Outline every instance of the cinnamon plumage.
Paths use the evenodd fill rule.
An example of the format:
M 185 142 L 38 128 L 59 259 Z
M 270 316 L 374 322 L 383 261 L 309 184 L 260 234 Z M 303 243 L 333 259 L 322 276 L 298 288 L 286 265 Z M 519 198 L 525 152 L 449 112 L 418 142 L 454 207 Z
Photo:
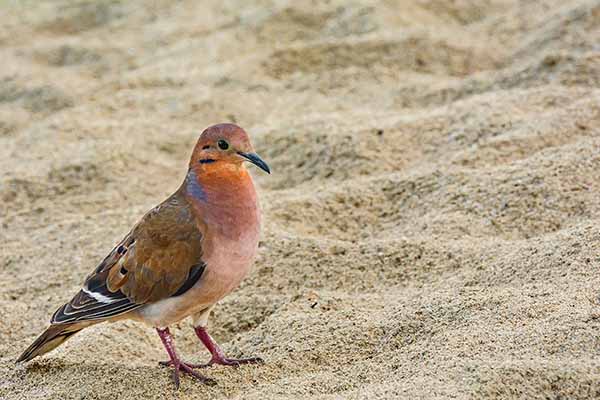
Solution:
M 86 279 L 81 290 L 67 303 L 60 307 L 52 317 L 50 325 L 19 358 L 16 362 L 25 362 L 50 351 L 84 328 L 101 322 L 128 319 L 141 321 L 155 327 L 170 358 L 162 364 L 172 366 L 175 385 L 179 387 L 180 371 L 206 383 L 215 383 L 194 369 L 214 364 L 231 365 L 260 362 L 261 358 L 228 359 L 207 331 L 208 318 L 216 303 L 236 288 L 249 271 L 257 250 L 260 231 L 260 213 L 254 183 L 244 164 L 246 160 L 270 174 L 269 166 L 255 153 L 245 130 L 233 124 L 220 124 L 209 127 L 202 133 L 192 153 L 187 174 L 180 188 L 163 202 L 148 212 L 114 248 Z M 191 316 L 196 334 L 213 356 L 207 364 L 193 365 L 182 361 L 176 352 L 168 326 Z

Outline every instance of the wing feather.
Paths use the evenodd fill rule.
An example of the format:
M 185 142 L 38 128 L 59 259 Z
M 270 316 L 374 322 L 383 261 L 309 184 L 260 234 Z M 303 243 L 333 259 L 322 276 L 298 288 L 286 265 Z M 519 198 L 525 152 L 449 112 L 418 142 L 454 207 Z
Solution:
M 194 285 L 202 275 L 205 265 L 202 259 L 202 234 L 184 198 L 176 193 L 159 206 L 147 213 L 133 229 L 107 256 L 87 278 L 82 288 L 74 298 L 56 311 L 52 318 L 51 323 L 69 323 L 83 321 L 94 321 L 113 318 L 155 301 L 182 294 Z

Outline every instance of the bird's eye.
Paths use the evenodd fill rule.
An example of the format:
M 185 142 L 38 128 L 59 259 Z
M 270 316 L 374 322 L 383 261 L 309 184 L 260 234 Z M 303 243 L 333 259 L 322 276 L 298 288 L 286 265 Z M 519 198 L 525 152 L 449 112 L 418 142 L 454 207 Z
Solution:
M 217 143 L 218 147 L 222 150 L 227 150 L 229 147 L 229 143 L 228 145 L 227 141 L 220 139 Z

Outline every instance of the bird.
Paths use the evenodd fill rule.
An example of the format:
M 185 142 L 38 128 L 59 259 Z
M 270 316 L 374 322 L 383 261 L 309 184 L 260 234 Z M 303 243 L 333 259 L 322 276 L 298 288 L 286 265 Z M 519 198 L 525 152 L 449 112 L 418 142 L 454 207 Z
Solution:
M 101 322 L 129 319 L 142 322 L 156 329 L 170 359 L 159 364 L 173 368 L 172 377 L 177 390 L 180 384 L 180 373 L 188 375 L 204 383 L 213 385 L 217 382 L 194 370 L 216 364 L 231 366 L 264 362 L 258 357 L 239 359 L 228 358 L 207 330 L 209 316 L 216 304 L 237 287 L 250 270 L 257 252 L 260 233 L 260 213 L 255 184 L 245 165 L 248 161 L 267 173 L 271 173 L 269 166 L 255 151 L 246 132 L 235 124 L 223 123 L 208 127 L 201 134 L 192 152 L 186 176 L 178 189 L 164 201 L 146 213 L 86 278 L 80 291 L 53 314 L 50 325 L 20 356 L 15 362 L 23 363 L 52 350 L 83 329 Z M 191 316 L 196 335 L 212 355 L 207 364 L 191 364 L 181 360 L 176 350 L 169 326 Z

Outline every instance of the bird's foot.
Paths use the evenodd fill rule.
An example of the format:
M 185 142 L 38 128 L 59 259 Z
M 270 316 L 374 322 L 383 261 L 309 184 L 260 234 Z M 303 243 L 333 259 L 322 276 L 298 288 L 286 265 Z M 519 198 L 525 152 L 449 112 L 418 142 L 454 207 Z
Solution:
M 197 326 L 195 329 L 196 334 L 201 341 L 209 351 L 212 356 L 211 360 L 208 363 L 197 366 L 201 368 L 209 367 L 216 364 L 219 365 L 232 366 L 237 367 L 242 364 L 260 364 L 264 363 L 263 359 L 257 357 L 237 359 L 226 358 L 222 350 L 214 340 L 208 333 L 205 327 L 201 326 Z
M 260 364 L 265 363 L 263 359 L 259 357 L 245 358 L 239 359 L 235 359 L 223 357 L 213 357 L 208 363 L 200 364 L 190 364 L 186 363 L 187 366 L 194 369 L 199 368 L 207 368 L 213 365 L 220 365 L 238 367 L 243 364 Z M 172 366 L 173 362 L 171 360 L 158 362 L 162 366 Z
M 203 383 L 211 386 L 216 385 L 216 381 L 210 378 L 206 377 L 199 373 L 193 370 L 194 368 L 198 368 L 198 366 L 180 361 L 176 364 L 171 360 L 158 363 L 163 366 L 169 367 L 173 366 L 173 380 L 177 389 L 179 389 L 180 381 L 180 372 L 191 376 L 197 380 Z
M 170 358 L 170 362 L 160 363 L 163 365 L 173 367 L 173 380 L 178 391 L 180 384 L 180 371 L 191 376 L 202 383 L 210 385 L 215 385 L 216 381 L 206 377 L 193 370 L 193 366 L 180 360 L 176 352 L 172 337 L 168 328 L 160 329 L 162 328 L 156 328 L 157 331 Z

